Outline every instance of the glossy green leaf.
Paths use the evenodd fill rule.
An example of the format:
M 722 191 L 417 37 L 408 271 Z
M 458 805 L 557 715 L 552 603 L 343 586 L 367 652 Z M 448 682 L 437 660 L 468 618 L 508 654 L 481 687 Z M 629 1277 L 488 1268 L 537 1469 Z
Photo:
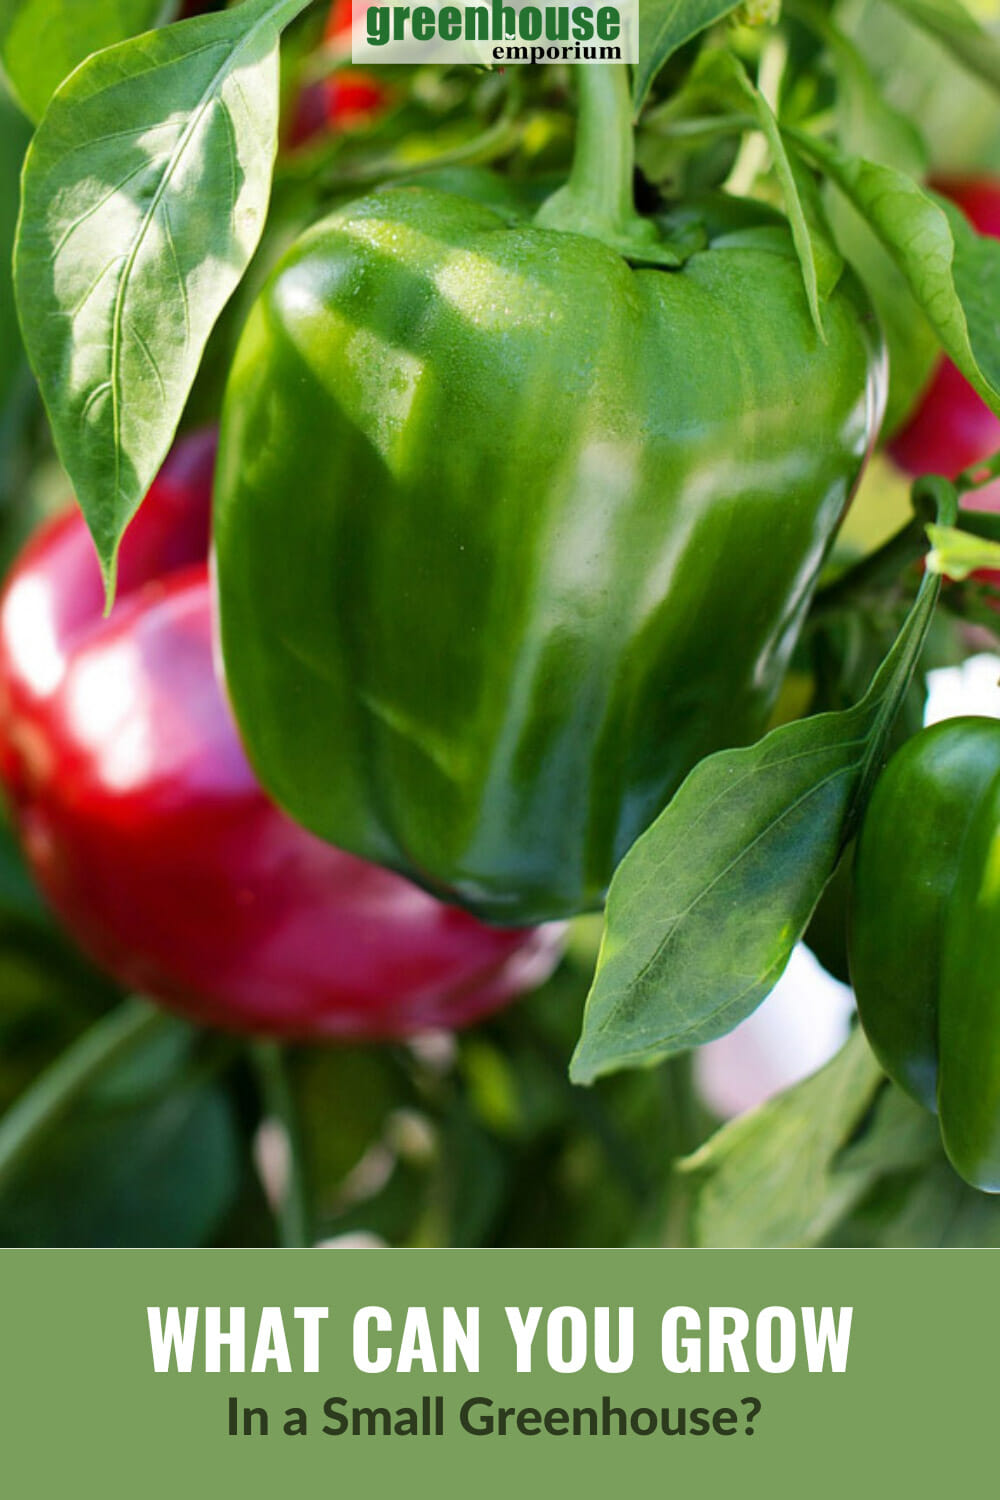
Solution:
M 753 746 L 710 755 L 692 771 L 665 810 L 632 847 L 616 872 L 609 892 L 604 940 L 571 1073 L 582 1084 L 622 1067 L 641 1065 L 689 1049 L 728 1032 L 766 997 L 783 971 L 852 833 L 884 756 L 892 727 L 921 651 L 940 583 L 927 574 L 912 610 L 863 700 L 852 708 L 782 725 Z M 942 487 L 943 521 L 954 517 L 950 488 Z
M 1000 313 L 1000 242 L 978 235 L 955 207 L 925 191 L 906 175 L 889 166 L 844 154 L 815 138 L 794 131 L 796 142 L 811 155 L 862 215 L 889 252 L 948 355 L 992 409 L 1000 412 L 1000 346 L 995 336 Z
M 657 74 L 672 55 L 683 45 L 701 32 L 736 10 L 740 0 L 640 0 L 639 33 L 639 60 L 635 72 L 633 93 L 636 112 L 641 107 Z
M 0 63 L 12 89 L 26 113 L 37 122 L 59 84 L 91 54 L 170 21 L 178 8 L 174 0 L 0 0 Z
M 959 0 L 889 0 L 892 5 L 935 39 L 967 69 L 996 89 L 1000 89 L 1000 38 L 985 29 Z
M 306 7 L 308 0 L 248 0 L 247 4 L 127 41 L 90 59 L 59 88 L 28 152 L 15 265 L 17 299 L 26 346 L 47 406 L 56 443 L 93 535 L 110 590 L 119 541 L 170 446 L 210 331 L 253 255 L 264 225 L 276 146 L 278 111 L 278 45 L 280 28 Z
M 698 1246 L 755 1248 L 815 1245 L 858 1201 L 879 1172 L 879 1163 L 869 1160 L 843 1167 L 837 1159 L 885 1081 L 860 1031 L 856 1030 L 839 1054 L 819 1072 L 747 1114 L 726 1125 L 680 1167 L 690 1180 L 692 1239 Z

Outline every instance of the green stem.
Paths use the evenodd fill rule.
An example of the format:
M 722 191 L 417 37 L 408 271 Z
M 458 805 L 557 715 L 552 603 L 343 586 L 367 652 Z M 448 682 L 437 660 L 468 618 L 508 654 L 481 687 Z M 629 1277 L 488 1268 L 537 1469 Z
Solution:
M 0 1122 L 0 1187 L 4 1186 L 40 1144 L 50 1135 L 91 1084 L 107 1070 L 157 1030 L 175 1023 L 171 1017 L 143 1001 L 133 999 L 103 1018 L 74 1043 L 30 1085 Z
M 578 69 L 578 116 L 573 163 L 564 194 L 563 218 L 569 218 L 574 210 L 579 214 L 581 224 L 601 225 L 611 231 L 621 231 L 635 216 L 633 193 L 634 148 L 631 120 L 631 103 L 626 66 L 622 64 L 601 64 Z
M 573 162 L 568 182 L 543 204 L 535 220 L 542 227 L 586 235 L 606 243 L 637 263 L 677 265 L 676 254 L 661 246 L 656 226 L 636 213 L 633 194 L 634 145 L 628 71 L 626 64 L 597 64 L 578 67 L 578 114 Z
M 690 1243 L 689 1228 L 690 1196 L 687 1181 L 676 1169 L 677 1162 L 692 1153 L 702 1142 L 705 1136 L 705 1116 L 698 1100 L 694 1085 L 694 1053 L 685 1053 L 667 1060 L 662 1069 L 667 1125 L 665 1148 L 666 1171 L 660 1208 L 660 1240 L 664 1245 L 679 1247 Z
M 264 1115 L 278 1124 L 284 1133 L 288 1149 L 288 1177 L 275 1211 L 281 1245 L 286 1248 L 306 1247 L 312 1244 L 308 1191 L 298 1113 L 288 1072 L 285 1049 L 273 1042 L 257 1042 L 251 1046 L 250 1051 L 258 1079 Z

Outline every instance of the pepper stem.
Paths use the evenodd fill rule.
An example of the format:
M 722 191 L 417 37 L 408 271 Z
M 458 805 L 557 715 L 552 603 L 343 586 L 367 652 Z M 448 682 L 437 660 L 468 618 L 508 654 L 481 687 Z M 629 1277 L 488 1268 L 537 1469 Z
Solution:
M 535 217 L 538 226 L 586 235 L 600 240 L 641 263 L 677 265 L 676 256 L 665 248 L 662 257 L 659 252 L 659 237 L 655 224 L 636 213 L 633 192 L 634 148 L 628 69 L 626 64 L 598 64 L 578 66 L 578 116 L 574 157 L 568 182 L 543 204 Z

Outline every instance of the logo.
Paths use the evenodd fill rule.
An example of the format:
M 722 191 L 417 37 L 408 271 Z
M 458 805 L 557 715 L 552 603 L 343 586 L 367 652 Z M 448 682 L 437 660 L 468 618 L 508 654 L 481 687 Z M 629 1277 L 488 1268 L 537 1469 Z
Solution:
M 367 64 L 462 63 L 492 66 L 512 64 L 630 62 L 638 61 L 638 0 L 620 0 L 616 3 L 539 4 L 526 0 L 491 0 L 487 3 L 457 4 L 433 0 L 417 5 L 369 4 L 356 0 L 353 7 L 352 62 Z

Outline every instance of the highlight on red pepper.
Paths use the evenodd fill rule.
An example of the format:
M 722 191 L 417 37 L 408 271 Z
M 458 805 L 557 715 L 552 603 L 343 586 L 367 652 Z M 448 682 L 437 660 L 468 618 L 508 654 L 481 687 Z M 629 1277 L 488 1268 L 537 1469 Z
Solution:
M 288 140 L 289 147 L 294 149 L 314 140 L 328 129 L 348 129 L 368 122 L 386 103 L 386 90 L 373 76 L 360 69 L 346 66 L 329 76 L 305 85 L 297 98 Z M 324 42 L 347 39 L 352 27 L 352 0 L 334 0 L 327 19 L 324 34 Z
M 343 853 L 302 830 L 263 794 L 246 760 L 214 669 L 208 539 L 215 434 L 203 431 L 177 444 L 123 542 L 118 603 L 107 620 L 92 542 L 76 508 L 46 524 L 30 542 L 9 576 L 0 605 L 0 773 L 27 861 L 57 914 L 85 951 L 124 984 L 210 1026 L 299 1038 L 396 1038 L 430 1028 L 464 1026 L 540 984 L 554 968 L 560 952 L 561 929 L 498 930 L 438 901 L 397 875 Z

